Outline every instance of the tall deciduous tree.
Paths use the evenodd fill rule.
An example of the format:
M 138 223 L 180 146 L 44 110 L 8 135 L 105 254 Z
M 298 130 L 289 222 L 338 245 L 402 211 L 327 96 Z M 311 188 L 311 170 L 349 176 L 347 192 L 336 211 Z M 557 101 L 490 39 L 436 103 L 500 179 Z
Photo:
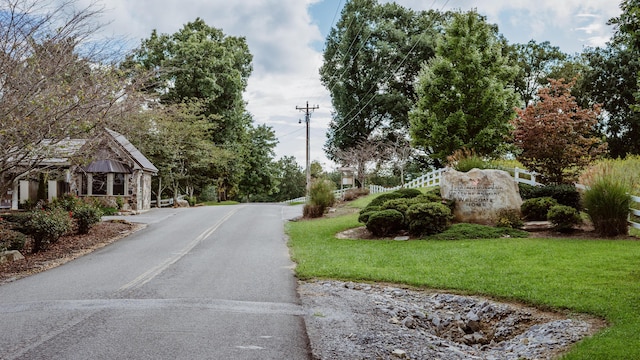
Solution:
M 123 68 L 134 72 L 138 69 L 155 72 L 156 76 L 147 86 L 146 90 L 158 96 L 163 104 L 178 104 L 195 98 L 203 105 L 202 115 L 211 120 L 213 127 L 209 132 L 210 141 L 217 146 L 224 147 L 231 155 L 225 166 L 213 166 L 201 176 L 208 176 L 211 181 L 216 183 L 222 198 L 232 197 L 238 193 L 239 185 L 246 168 L 251 165 L 246 163 L 246 154 L 251 147 L 249 134 L 252 130 L 252 117 L 247 111 L 242 95 L 252 70 L 252 57 L 244 38 L 225 35 L 221 30 L 207 25 L 202 19 L 198 18 L 173 34 L 159 34 L 154 30 L 149 38 L 142 41 L 141 46 L 123 63 Z
M 156 166 L 159 170 L 153 189 L 157 197 L 162 198 L 164 189 L 170 190 L 170 196 L 175 198 L 180 194 L 193 195 L 194 189 L 203 186 L 201 176 L 212 168 L 225 166 L 225 159 L 233 156 L 230 152 L 223 148 L 214 145 L 209 138 L 209 133 L 213 126 L 210 120 L 202 114 L 201 108 L 203 105 L 197 102 L 184 103 L 159 106 L 137 115 L 135 123 L 120 129 Z
M 611 42 L 604 48 L 590 49 L 584 52 L 583 56 L 588 64 L 576 86 L 578 91 L 571 91 L 581 98 L 580 104 L 598 103 L 602 105 L 603 113 L 599 125 L 600 131 L 606 136 L 611 157 L 624 157 L 629 154 L 640 154 L 640 113 L 633 108 L 636 103 L 635 93 L 637 89 L 637 75 L 640 70 L 640 51 L 635 51 L 621 43 Z
M 569 92 L 573 82 L 566 84 L 561 80 L 550 80 L 550 84 L 539 91 L 538 96 L 540 100 L 523 110 L 518 110 L 518 115 L 514 122 L 515 129 L 513 133 L 515 145 L 522 151 L 516 158 L 526 167 L 541 174 L 543 181 L 551 183 L 569 183 L 575 181 L 584 167 L 605 152 L 606 146 L 596 134 L 595 129 L 600 108 L 598 105 L 585 109 L 578 106 L 575 99 Z
M 306 188 L 306 175 L 302 168 L 296 161 L 295 157 L 291 156 L 285 156 L 277 161 L 275 166 L 277 175 L 278 191 L 272 198 L 276 201 L 284 201 L 299 198 L 305 196 Z
M 515 115 L 514 109 L 518 103 L 517 96 L 509 86 L 517 72 L 517 67 L 509 66 L 508 58 L 503 55 L 506 46 L 505 41 L 498 33 L 497 27 L 489 24 L 476 11 L 465 13 L 456 13 L 450 23 L 445 29 L 445 34 L 438 44 L 435 57 L 427 62 L 418 79 L 417 88 L 419 99 L 416 106 L 410 115 L 411 123 L 410 130 L 414 145 L 422 148 L 434 161 L 437 167 L 444 164 L 448 156 L 458 149 L 465 148 L 474 149 L 479 155 L 493 155 L 500 149 L 510 131 L 510 121 Z
M 394 3 L 378 4 L 377 0 L 348 0 L 345 5 L 341 17 L 328 36 L 324 53 L 324 63 L 320 70 L 321 80 L 326 88 L 330 91 L 335 112 L 327 134 L 328 138 L 324 149 L 332 160 L 338 160 L 337 153 L 349 150 L 368 138 L 375 132 L 382 133 L 399 128 L 408 129 L 408 112 L 417 99 L 413 85 L 422 63 L 434 55 L 435 39 L 440 33 L 443 15 L 435 11 L 418 12 L 404 8 Z
M 70 0 L 52 3 L 33 0 L 0 0 L 0 83 L 0 194 L 5 194 L 17 177 L 40 166 L 42 161 L 58 150 L 60 141 L 67 138 L 84 138 L 95 128 L 101 128 L 115 119 L 139 108 L 131 105 L 134 99 L 135 82 L 122 78 L 112 65 L 106 62 L 106 54 L 90 44 L 100 28 L 98 20 L 103 10 L 97 6 L 79 7 L 76 1 Z
M 131 69 L 141 67 L 147 70 L 155 70 L 157 75 L 148 85 L 147 89 L 158 95 L 164 103 L 178 103 L 191 99 L 197 99 L 204 104 L 203 112 L 207 115 L 215 114 L 221 117 L 216 123 L 216 132 L 213 136 L 213 140 L 220 143 L 228 139 L 235 139 L 238 133 L 247 128 L 243 115 L 245 111 L 242 93 L 246 88 L 248 78 L 252 70 L 252 57 L 244 38 L 228 36 L 219 29 L 209 26 L 198 17 L 194 22 L 187 23 L 184 27 L 174 34 L 158 34 L 154 29 L 149 39 L 143 40 L 141 45 L 127 60 L 122 66 Z
M 614 33 L 613 42 L 615 43 L 622 44 L 627 47 L 633 54 L 640 54 L 640 0 L 622 0 L 620 4 L 620 8 L 622 11 L 621 15 L 615 18 L 610 19 L 608 24 L 613 25 L 617 28 Z M 634 94 L 636 102 L 633 106 L 634 110 L 640 111 L 640 72 L 636 72 L 637 83 Z
M 246 161 L 247 167 L 244 172 L 244 176 L 239 185 L 240 192 L 247 201 L 253 201 L 252 196 L 258 195 L 267 196 L 274 194 L 277 190 L 277 176 L 275 162 L 275 154 L 274 149 L 278 142 L 274 131 L 269 127 L 265 125 L 259 125 L 251 130 L 249 135 L 250 141 L 246 154 Z
M 534 39 L 525 44 L 514 44 L 513 49 L 519 71 L 515 81 L 515 90 L 520 96 L 523 103 L 524 107 L 528 106 L 534 99 L 540 87 L 547 83 L 547 79 L 554 68 L 563 62 L 568 57 L 556 46 L 552 46 L 548 41 L 537 43 Z
M 606 136 L 611 156 L 616 157 L 623 157 L 629 154 L 640 154 L 640 144 L 637 140 L 640 136 L 639 90 L 640 60 L 640 36 L 638 32 L 640 25 L 637 17 L 640 12 L 640 1 L 633 1 L 627 0 L 620 3 L 622 12 L 619 17 L 611 19 L 608 23 L 615 26 L 614 37 L 602 48 L 588 49 L 584 51 L 581 58 L 586 65 L 581 72 L 581 76 L 571 93 L 577 97 L 580 104 L 584 106 L 595 103 L 602 104 L 603 113 L 600 118 L 599 130 Z

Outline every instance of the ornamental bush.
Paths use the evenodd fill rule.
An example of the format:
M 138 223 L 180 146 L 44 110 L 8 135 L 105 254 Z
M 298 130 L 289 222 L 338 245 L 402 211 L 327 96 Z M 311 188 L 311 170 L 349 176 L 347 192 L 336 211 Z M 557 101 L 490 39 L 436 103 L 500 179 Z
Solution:
M 536 221 L 543 221 L 547 220 L 547 214 L 550 208 L 553 206 L 559 205 L 557 201 L 551 197 L 540 197 L 536 198 L 525 200 L 521 206 L 521 210 L 522 214 L 527 220 Z
M 376 236 L 386 236 L 397 232 L 403 228 L 404 218 L 403 214 L 396 210 L 391 209 L 387 210 L 381 210 L 370 214 L 366 226 L 367 229 Z
M 73 212 L 81 203 L 80 198 L 70 194 L 65 194 L 53 199 L 50 205 L 54 208 L 56 207 L 61 208 L 67 211 Z
M 581 208 L 581 201 L 580 194 L 574 185 L 564 184 L 553 184 L 542 186 L 534 187 L 532 193 L 532 198 L 541 197 L 552 197 L 561 205 L 569 206 L 574 208 L 579 211 Z
M 443 204 L 434 202 L 428 203 L 420 203 L 411 205 L 407 211 L 407 221 L 410 233 L 417 235 L 427 235 L 439 233 L 447 229 L 452 219 L 452 213 L 450 208 Z
M 570 206 L 562 205 L 557 205 L 551 207 L 548 212 L 547 218 L 554 226 L 557 231 L 564 232 L 571 232 L 574 226 L 581 224 L 582 220 L 578 211 L 574 208 Z
M 397 198 L 399 199 L 394 199 L 386 201 L 381 207 L 382 210 L 386 210 L 391 209 L 396 210 L 403 214 L 403 217 L 406 216 L 406 211 L 408 210 L 409 206 L 413 204 L 412 201 L 414 199 L 402 198 Z
M 95 206 L 88 204 L 84 204 L 77 207 L 73 213 L 73 217 L 76 221 L 78 228 L 78 234 L 86 234 L 89 232 L 90 228 L 101 221 L 102 213 L 101 209 Z
M 400 196 L 402 198 L 414 198 L 423 194 L 420 190 L 413 188 L 402 188 L 395 191 L 394 192 Z
M 529 184 L 522 183 L 518 183 L 519 192 L 522 199 L 523 200 L 525 200 L 537 197 L 535 194 L 535 191 L 537 187 Z
M 520 211 L 513 209 L 503 209 L 498 212 L 498 216 L 496 222 L 496 227 L 509 228 L 517 229 L 521 228 L 524 224 Z
M 8 250 L 23 250 L 26 240 L 26 236 L 20 232 L 13 230 L 0 228 L 0 252 Z
M 373 199 L 369 204 L 369 206 L 382 206 L 386 201 L 394 199 L 401 198 L 401 194 L 400 194 L 396 192 L 392 192 L 388 193 L 384 193 Z
M 442 199 L 440 195 L 434 192 L 428 192 L 424 194 L 422 194 L 412 199 L 414 203 L 418 203 L 437 202 L 442 202 Z
M 72 228 L 72 219 L 70 213 L 62 209 L 59 208 L 51 210 L 36 210 L 30 213 L 29 219 L 25 224 L 25 228 L 27 232 L 34 240 L 32 251 L 34 254 L 45 248 L 51 243 L 55 243 L 58 239 Z
M 368 220 L 371 213 L 376 212 L 382 210 L 381 206 L 373 206 L 369 205 L 361 210 L 359 213 L 359 216 L 358 221 L 362 223 L 366 224 Z
M 617 181 L 610 177 L 605 176 L 592 183 L 590 188 L 584 192 L 584 204 L 585 210 L 590 217 L 596 231 L 602 235 L 607 236 L 615 236 L 628 233 L 628 217 L 631 200 L 627 187 L 622 182 Z

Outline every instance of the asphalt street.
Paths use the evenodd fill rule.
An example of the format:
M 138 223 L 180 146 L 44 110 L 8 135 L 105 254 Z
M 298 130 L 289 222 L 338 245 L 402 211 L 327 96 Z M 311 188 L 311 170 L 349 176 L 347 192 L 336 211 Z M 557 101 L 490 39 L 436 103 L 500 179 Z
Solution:
M 155 209 L 145 214 L 126 217 L 130 221 L 146 223 L 146 228 L 99 250 L 54 269 L 0 286 L 0 359 L 309 359 L 309 346 L 296 289 L 296 285 L 283 228 L 285 220 L 301 215 L 301 208 L 271 204 L 251 204 L 181 209 Z

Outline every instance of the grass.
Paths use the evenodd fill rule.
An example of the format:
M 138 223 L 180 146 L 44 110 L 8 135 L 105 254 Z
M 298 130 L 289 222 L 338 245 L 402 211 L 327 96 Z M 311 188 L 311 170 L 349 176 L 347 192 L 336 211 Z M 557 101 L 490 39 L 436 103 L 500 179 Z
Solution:
M 293 259 L 297 263 L 296 272 L 300 278 L 330 278 L 355 281 L 391 282 L 432 289 L 453 290 L 463 293 L 484 295 L 507 300 L 514 300 L 542 307 L 596 315 L 607 320 L 612 326 L 577 344 L 565 359 L 625 359 L 640 358 L 640 241 L 519 238 L 474 240 L 433 240 L 401 242 L 376 240 L 341 240 L 334 237 L 337 232 L 362 225 L 357 222 L 357 213 L 337 218 L 295 222 L 287 225 Z

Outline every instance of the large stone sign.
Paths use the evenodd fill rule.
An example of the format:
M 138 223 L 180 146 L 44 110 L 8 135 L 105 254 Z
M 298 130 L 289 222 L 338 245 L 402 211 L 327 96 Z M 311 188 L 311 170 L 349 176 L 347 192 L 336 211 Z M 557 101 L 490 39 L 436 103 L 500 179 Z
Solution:
M 452 169 L 448 169 L 442 173 L 440 185 L 442 198 L 455 201 L 454 215 L 455 221 L 491 225 L 495 224 L 501 210 L 509 209 L 519 211 L 522 203 L 517 183 L 507 172 L 500 170 L 485 170 L 473 169 L 466 173 L 460 172 Z

